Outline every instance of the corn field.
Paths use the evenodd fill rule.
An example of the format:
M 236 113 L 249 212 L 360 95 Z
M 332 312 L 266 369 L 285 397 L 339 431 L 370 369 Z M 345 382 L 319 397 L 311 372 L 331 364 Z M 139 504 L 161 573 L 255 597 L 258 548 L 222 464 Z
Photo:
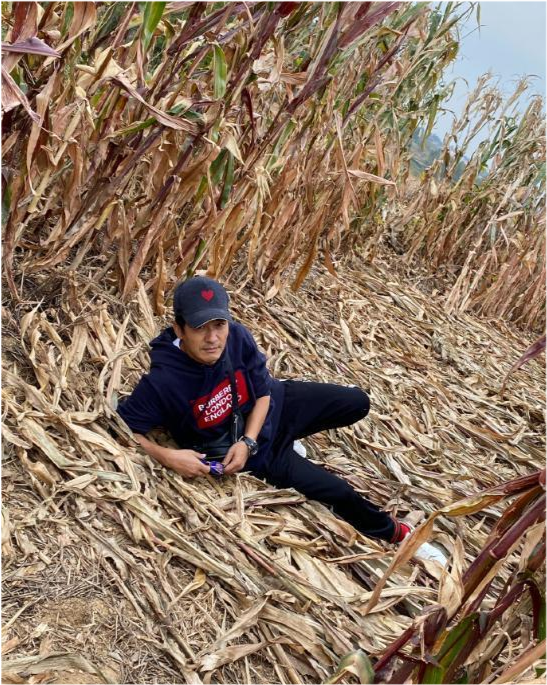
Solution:
M 517 113 L 529 84 L 523 79 L 509 98 L 503 97 L 488 75 L 484 75 L 470 94 L 462 113 L 445 139 L 441 154 L 425 174 L 422 188 L 410 202 L 402 217 L 393 219 L 392 232 L 406 242 L 405 261 L 410 264 L 416 255 L 428 261 L 433 269 L 447 277 L 451 287 L 447 289 L 446 306 L 449 312 L 471 309 L 487 317 L 511 320 L 526 328 L 543 331 L 545 325 L 545 103 L 539 95 L 529 98 L 524 113 Z M 459 179 L 454 179 L 455 171 L 479 133 L 485 138 L 472 153 Z
M 544 401 L 545 371 L 538 361 L 545 314 L 545 132 L 542 99 L 533 97 L 519 114 L 526 83 L 506 100 L 485 76 L 446 138 L 440 158 L 417 179 L 411 179 L 409 143 L 418 129 L 428 135 L 452 89 L 442 75 L 460 51 L 458 26 L 474 9 L 457 3 L 62 2 L 3 2 L 2 124 L 3 330 L 3 682 L 268 683 L 361 682 L 544 682 L 545 652 Z M 255 332 L 274 376 L 356 384 L 371 389 L 373 410 L 366 422 L 308 439 L 309 455 L 395 515 L 424 513 L 417 531 L 397 552 L 362 536 L 326 509 L 291 490 L 275 490 L 245 473 L 231 479 L 187 481 L 145 456 L 114 409 L 148 366 L 148 341 L 169 321 L 170 300 L 175 282 L 197 272 L 223 279 L 232 295 L 235 317 Z M 416 546 L 433 536 L 450 554 L 449 570 L 411 560 Z M 438 292 L 426 293 L 414 282 L 433 278 Z M 488 140 L 474 148 L 475 138 L 490 129 Z
M 103 274 L 114 275 L 126 301 L 142 273 L 158 314 L 164 311 L 165 294 L 182 275 L 203 266 L 214 276 L 224 276 L 242 255 L 250 275 L 269 284 L 271 297 L 288 282 L 298 289 L 317 258 L 334 272 L 333 262 L 352 252 L 356 236 L 365 234 L 368 258 L 373 258 L 386 227 L 375 219 L 403 193 L 408 172 L 407 142 L 420 122 L 431 131 L 439 105 L 451 90 L 442 83 L 442 72 L 459 52 L 454 29 L 464 11 L 450 3 L 432 11 L 426 5 L 281 3 L 271 12 L 267 5 L 197 3 L 190 9 L 177 4 L 148 3 L 142 15 L 136 4 L 50 3 L 12 3 L 3 22 L 8 41 L 17 46 L 6 53 L 3 91 L 5 270 L 11 294 L 18 297 L 14 273 L 45 273 L 60 266 L 75 269 L 89 260 L 105 259 Z M 405 230 L 409 260 L 419 251 L 437 267 L 449 263 L 458 275 L 446 301 L 449 311 L 470 306 L 488 316 L 509 318 L 540 329 L 543 322 L 545 146 L 542 100 L 536 97 L 520 120 L 495 90 L 481 80 L 449 139 L 441 160 L 447 171 L 439 189 L 435 180 L 439 163 L 431 168 L 420 192 L 395 230 Z M 481 145 L 457 185 L 450 176 L 475 134 L 490 122 L 498 122 L 490 142 Z M 491 161 L 489 179 L 476 189 L 477 174 Z M 460 141 L 451 154 L 449 140 Z M 465 130 L 472 119 L 476 130 Z

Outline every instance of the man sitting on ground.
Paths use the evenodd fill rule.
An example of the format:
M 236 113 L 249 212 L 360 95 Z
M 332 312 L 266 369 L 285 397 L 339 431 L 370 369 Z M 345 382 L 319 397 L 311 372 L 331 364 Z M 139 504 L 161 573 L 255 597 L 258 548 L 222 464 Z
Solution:
M 151 371 L 143 376 L 131 395 L 119 405 L 118 412 L 134 433 L 136 439 L 145 451 L 163 465 L 190 479 L 212 472 L 228 475 L 245 470 L 277 487 L 291 488 L 326 505 L 366 536 L 399 544 L 411 531 L 410 526 L 396 519 L 359 494 L 349 483 L 305 458 L 298 440 L 321 431 L 350 425 L 368 415 L 370 404 L 368 395 L 358 387 L 321 383 L 273 379 L 267 370 L 265 356 L 259 351 L 252 335 L 246 327 L 234 321 L 229 310 L 229 296 L 221 284 L 207 277 L 194 277 L 178 285 L 174 294 L 175 323 L 151 342 Z M 144 436 L 157 426 L 167 429 L 179 447 L 175 449 L 158 445 Z M 437 549 L 428 544 L 421 556 L 446 561 Z

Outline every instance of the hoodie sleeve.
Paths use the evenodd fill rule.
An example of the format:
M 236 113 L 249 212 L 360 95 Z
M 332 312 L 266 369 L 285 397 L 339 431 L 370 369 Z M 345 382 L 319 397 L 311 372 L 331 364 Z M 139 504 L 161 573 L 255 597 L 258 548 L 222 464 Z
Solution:
M 243 340 L 242 353 L 242 359 L 252 384 L 256 398 L 270 395 L 271 391 L 272 379 L 266 367 L 266 356 L 260 352 L 252 335 L 247 329 L 242 326 L 241 328 Z
M 159 395 L 147 376 L 143 376 L 130 396 L 118 405 L 117 412 L 127 424 L 133 432 L 145 435 L 154 428 L 165 425 L 165 411 Z

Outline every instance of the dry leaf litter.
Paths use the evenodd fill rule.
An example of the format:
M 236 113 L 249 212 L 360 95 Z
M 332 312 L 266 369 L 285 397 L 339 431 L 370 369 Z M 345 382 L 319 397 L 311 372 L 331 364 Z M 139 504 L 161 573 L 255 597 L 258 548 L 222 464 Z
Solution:
M 148 342 L 170 321 L 154 317 L 143 283 L 129 305 L 122 304 L 109 278 L 59 270 L 23 283 L 32 299 L 3 307 L 3 409 L 4 431 L 2 534 L 3 568 L 3 683 L 58 682 L 316 683 L 326 680 L 344 654 L 359 647 L 372 656 L 379 654 L 425 608 L 458 592 L 458 578 L 440 583 L 434 566 L 410 561 L 390 576 L 375 606 L 366 608 L 375 586 L 394 555 L 393 547 L 364 538 L 324 507 L 288 490 L 277 490 L 246 474 L 218 481 L 209 477 L 191 482 L 159 466 L 140 450 L 111 407 L 131 390 L 148 365 Z M 544 369 L 536 359 L 510 377 L 503 399 L 498 393 L 504 375 L 534 338 L 502 323 L 443 313 L 442 300 L 416 272 L 413 282 L 383 255 L 371 266 L 355 262 L 339 271 L 338 279 L 316 267 L 298 293 L 284 292 L 270 299 L 235 272 L 227 283 L 237 319 L 252 329 L 274 376 L 358 385 L 370 391 L 372 408 L 367 419 L 351 427 L 320 434 L 305 441 L 309 457 L 349 480 L 359 491 L 399 517 L 418 510 L 429 513 L 480 490 L 540 468 L 544 453 Z M 434 536 L 465 568 L 478 553 L 502 508 L 496 505 L 469 517 L 437 519 Z M 509 572 L 508 566 L 492 585 L 498 592 Z

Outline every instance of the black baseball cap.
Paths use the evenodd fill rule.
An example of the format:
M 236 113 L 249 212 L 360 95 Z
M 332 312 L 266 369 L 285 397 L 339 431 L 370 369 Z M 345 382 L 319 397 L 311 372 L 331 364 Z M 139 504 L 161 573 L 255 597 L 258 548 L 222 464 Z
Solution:
M 233 320 L 229 310 L 229 295 L 219 282 L 207 277 L 195 276 L 181 283 L 175 288 L 173 305 L 175 318 L 180 317 L 193 328 L 197 328 L 210 321 L 220 319 L 229 321 Z

